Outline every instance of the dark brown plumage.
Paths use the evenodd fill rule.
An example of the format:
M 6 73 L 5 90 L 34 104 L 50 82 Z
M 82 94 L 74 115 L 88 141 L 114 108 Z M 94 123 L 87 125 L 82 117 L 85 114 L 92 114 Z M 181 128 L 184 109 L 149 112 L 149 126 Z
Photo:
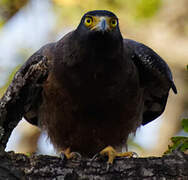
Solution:
M 123 39 L 119 29 L 118 20 L 114 14 L 108 11 L 92 11 L 85 14 L 76 30 L 69 33 L 56 43 L 49 44 L 43 47 L 31 57 L 22 68 L 22 70 L 27 66 L 33 64 L 36 56 L 47 57 L 50 63 L 48 77 L 43 86 L 42 91 L 35 95 L 32 106 L 25 115 L 25 118 L 31 123 L 39 126 L 47 132 L 53 144 L 59 151 L 70 147 L 72 151 L 80 152 L 82 155 L 91 156 L 98 152 L 109 145 L 116 147 L 125 145 L 129 134 L 135 131 L 141 124 L 145 124 L 151 121 L 160 115 L 164 110 L 170 89 L 171 87 L 176 94 L 176 90 L 170 70 L 165 62 L 152 50 L 146 46 L 137 42 L 127 39 Z

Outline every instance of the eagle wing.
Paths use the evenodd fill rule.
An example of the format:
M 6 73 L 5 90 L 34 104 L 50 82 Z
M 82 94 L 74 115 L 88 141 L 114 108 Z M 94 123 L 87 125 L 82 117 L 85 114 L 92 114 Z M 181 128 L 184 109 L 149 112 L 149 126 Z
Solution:
M 52 45 L 53 44 L 47 44 L 31 56 L 23 65 L 19 70 L 17 73 L 20 76 L 24 79 L 27 78 L 28 75 L 32 77 L 32 79 L 30 78 L 24 80 L 25 82 L 24 86 L 20 88 L 20 94 L 23 90 L 24 97 L 23 98 L 24 102 L 21 105 L 21 107 L 25 107 L 24 108 L 22 116 L 29 122 L 34 125 L 38 125 L 38 109 L 42 102 L 42 98 L 43 82 L 47 79 L 49 71 L 49 60 L 48 53 Z M 12 86 L 14 86 L 14 81 L 13 79 Z M 16 77 L 17 76 L 13 77 L 16 78 Z
M 146 124 L 150 122 L 162 114 L 165 108 L 170 88 L 171 90 L 171 87 L 175 94 L 177 93 L 177 90 L 175 85 L 173 81 L 172 74 L 168 66 L 164 60 L 150 48 L 141 43 L 128 39 L 124 39 L 124 47 L 131 57 L 138 70 L 139 74 L 140 81 L 140 85 L 144 90 L 144 105 L 143 118 L 142 125 Z

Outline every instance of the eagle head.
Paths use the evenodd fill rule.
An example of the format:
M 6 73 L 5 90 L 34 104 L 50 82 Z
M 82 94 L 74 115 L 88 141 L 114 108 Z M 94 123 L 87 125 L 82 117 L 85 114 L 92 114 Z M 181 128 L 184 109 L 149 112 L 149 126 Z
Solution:
M 119 24 L 117 16 L 113 13 L 109 11 L 103 10 L 97 10 L 93 11 L 90 11 L 85 14 L 84 15 L 81 20 L 80 23 L 75 31 L 76 34 L 79 39 L 85 44 L 99 47 L 102 46 L 117 46 L 123 39 L 119 28 Z

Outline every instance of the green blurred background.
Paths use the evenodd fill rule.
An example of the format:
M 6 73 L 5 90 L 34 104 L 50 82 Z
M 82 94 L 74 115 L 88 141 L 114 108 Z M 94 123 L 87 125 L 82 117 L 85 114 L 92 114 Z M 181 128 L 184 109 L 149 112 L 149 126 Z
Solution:
M 49 42 L 55 41 L 59 39 L 68 32 L 76 28 L 83 14 L 90 10 L 101 9 L 113 11 L 119 18 L 121 31 L 124 37 L 139 41 L 149 46 L 164 58 L 171 68 L 178 91 L 178 95 L 174 95 L 171 91 L 165 112 L 162 117 L 143 127 L 139 128 L 136 137 L 130 135 L 129 145 L 129 149 L 136 151 L 141 156 L 145 156 L 154 155 L 159 156 L 166 150 L 170 139 L 173 135 L 182 134 L 180 122 L 182 118 L 188 115 L 188 74 L 186 71 L 186 66 L 188 63 L 188 0 L 183 0 L 179 1 L 175 0 L 24 0 L 0 0 L 0 97 L 2 96 L 16 71 L 27 59 L 30 56 L 43 45 Z M 34 152 L 54 154 L 52 147 L 47 139 L 45 134 L 41 134 L 39 130 L 22 120 L 13 133 L 8 144 L 7 150 L 14 150 L 17 152 Z

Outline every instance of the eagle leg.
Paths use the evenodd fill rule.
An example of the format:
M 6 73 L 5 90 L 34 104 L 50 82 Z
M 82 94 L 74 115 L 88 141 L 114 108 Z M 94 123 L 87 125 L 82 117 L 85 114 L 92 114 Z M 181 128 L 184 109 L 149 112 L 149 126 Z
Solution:
M 136 153 L 132 152 L 124 152 L 120 153 L 115 150 L 112 146 L 107 146 L 107 147 L 103 149 L 100 153 L 100 155 L 104 156 L 108 156 L 108 161 L 106 161 L 110 164 L 113 164 L 114 159 L 117 157 L 134 157 L 132 156 Z

